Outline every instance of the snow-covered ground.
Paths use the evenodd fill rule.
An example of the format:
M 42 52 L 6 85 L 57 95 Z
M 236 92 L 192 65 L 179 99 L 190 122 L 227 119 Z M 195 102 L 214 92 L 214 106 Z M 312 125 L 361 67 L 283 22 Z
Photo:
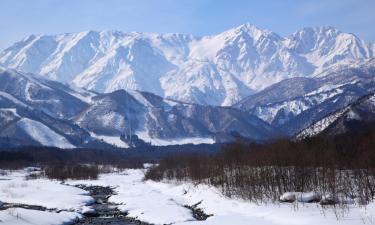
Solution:
M 110 197 L 109 201 L 117 203 L 121 203 L 120 209 L 124 211 L 128 211 L 130 216 L 146 222 L 157 224 L 188 224 L 227 225 L 231 224 L 242 225 L 246 225 L 250 224 L 259 225 L 268 224 L 266 225 L 319 224 L 326 224 L 330 225 L 334 224 L 347 225 L 370 224 L 375 223 L 375 204 L 373 203 L 365 207 L 358 207 L 354 205 L 348 205 L 350 210 L 344 211 L 340 209 L 335 210 L 329 208 L 323 211 L 319 204 L 315 203 L 304 204 L 300 203 L 283 203 L 279 204 L 273 203 L 259 205 L 241 200 L 237 199 L 230 199 L 222 195 L 218 189 L 205 185 L 194 185 L 189 183 L 179 184 L 172 182 L 166 182 L 143 181 L 144 170 L 127 170 L 119 174 L 114 173 L 101 175 L 98 180 L 92 181 L 72 181 L 71 183 L 76 184 L 80 183 L 96 185 L 112 186 L 116 187 L 117 195 Z M 201 201 L 203 202 L 197 207 L 201 208 L 208 214 L 214 214 L 205 221 L 196 221 L 189 210 L 183 205 L 193 205 Z
M 158 146 L 178 145 L 191 144 L 197 145 L 200 144 L 214 144 L 215 142 L 216 141 L 212 138 L 206 137 L 190 137 L 174 139 L 164 139 L 154 138 L 150 137 L 150 136 L 147 131 L 140 131 L 136 132 L 136 134 L 139 138 L 147 143 L 151 143 L 151 145 Z
M 316 203 L 281 203 L 257 204 L 237 199 L 231 199 L 223 196 L 218 189 L 205 185 L 194 185 L 190 183 L 180 183 L 168 181 L 158 182 L 143 180 L 145 170 L 137 169 L 129 169 L 122 172 L 104 174 L 100 175 L 98 180 L 67 181 L 68 184 L 80 184 L 106 186 L 113 186 L 117 194 L 110 197 L 109 202 L 118 203 L 120 210 L 128 212 L 130 217 L 143 221 L 155 224 L 165 224 L 188 225 L 198 224 L 203 225 L 227 225 L 231 224 L 242 225 L 252 224 L 257 225 L 276 225 L 311 224 L 344 225 L 375 224 L 375 204 L 372 203 L 366 207 L 359 207 L 355 205 L 348 205 L 348 210 L 328 208 L 324 210 Z M 25 180 L 25 177 L 28 173 L 26 169 L 0 175 L 0 202 L 15 203 L 21 203 L 31 205 L 37 205 L 58 210 L 45 211 L 17 208 L 11 208 L 4 210 L 0 210 L 0 224 L 20 224 L 24 225 L 33 224 L 43 225 L 54 224 L 65 224 L 71 222 L 80 217 L 82 212 L 88 209 L 86 205 L 93 201 L 86 191 L 59 183 L 61 182 L 43 179 Z M 205 221 L 196 221 L 187 205 L 191 206 L 201 201 L 198 206 L 207 214 L 213 214 Z
M 60 213 L 34 210 L 25 209 L 19 208 L 11 208 L 0 212 L 0 224 L 9 225 L 52 225 L 67 224 L 79 217 L 79 214 L 75 212 L 58 212 Z
M 43 211 L 18 208 L 10 208 L 6 210 L 0 211 L 0 224 L 36 224 L 40 225 L 49 224 L 64 224 L 74 220 L 81 216 L 79 213 L 87 209 L 86 205 L 91 203 L 94 200 L 89 196 L 87 192 L 81 189 L 64 185 L 57 181 L 53 181 L 45 179 L 36 179 L 26 180 L 25 177 L 29 174 L 29 170 L 20 170 L 0 175 L 0 202 L 42 206 L 54 210 L 48 211 Z
M 129 145 L 121 140 L 120 136 L 116 136 L 100 135 L 95 134 L 94 132 L 90 132 L 90 134 L 91 136 L 96 138 L 106 143 L 113 145 L 117 147 L 124 148 L 128 148 L 129 146 Z

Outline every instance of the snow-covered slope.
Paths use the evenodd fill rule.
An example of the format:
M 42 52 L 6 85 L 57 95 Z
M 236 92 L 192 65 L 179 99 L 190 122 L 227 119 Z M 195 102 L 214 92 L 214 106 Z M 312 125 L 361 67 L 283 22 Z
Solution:
M 3 143 L 2 147 L 5 147 L 7 145 L 17 146 L 22 145 L 38 145 L 51 146 L 63 148 L 73 148 L 76 146 L 71 143 L 78 143 L 72 138 L 68 138 L 73 135 L 64 135 L 64 126 L 60 129 L 57 120 L 50 122 L 57 122 L 56 124 L 52 124 L 50 125 L 41 119 L 36 116 L 34 116 L 32 112 L 28 112 L 20 107 L 14 106 L 15 108 L 0 107 L 0 125 L 1 129 L 0 134 L 1 143 Z M 0 96 L 0 106 L 3 100 Z M 10 142 L 9 145 L 5 143 Z M 78 133 L 74 134 L 78 136 Z
M 303 130 L 298 134 L 295 136 L 299 139 L 302 139 L 308 137 L 316 136 L 317 135 L 323 131 L 329 126 L 333 123 L 341 116 L 346 112 L 347 112 L 348 108 L 344 108 L 334 113 L 333 114 L 323 118 L 320 120 L 314 123 L 310 126 Z
M 318 135 L 322 133 L 331 134 L 339 134 L 347 132 L 356 132 L 365 130 L 367 126 L 373 126 L 373 122 L 375 122 L 375 94 L 369 94 L 359 99 L 355 102 L 331 114 L 312 124 L 308 127 L 300 132 L 296 137 L 299 138 L 303 138 L 310 137 Z
M 42 75 L 51 79 L 101 92 L 110 92 L 121 89 L 148 91 L 163 97 L 194 103 L 220 105 L 231 105 L 245 97 L 272 84 L 291 77 L 309 77 L 328 72 L 335 68 L 363 61 L 374 56 L 374 48 L 354 35 L 342 32 L 332 27 L 306 28 L 300 30 L 288 37 L 282 37 L 268 30 L 261 29 L 249 24 L 245 24 L 217 35 L 200 37 L 178 34 L 155 34 L 134 32 L 128 33 L 116 31 L 93 31 L 55 35 L 32 35 L 16 43 L 0 53 L 0 65 L 11 68 Z
M 83 108 L 88 104 L 75 96 L 71 95 L 69 91 L 61 85 L 59 86 L 55 83 L 38 76 L 38 77 L 32 74 L 28 74 L 12 70 L 0 69 L 0 91 L 12 96 L 17 100 L 33 108 L 39 109 L 52 116 L 59 118 L 68 118 L 74 115 Z
M 94 145 L 104 147 L 108 145 L 102 143 L 94 137 L 91 137 L 88 132 L 70 121 L 69 118 L 75 115 L 88 106 L 88 103 L 74 96 L 81 96 L 83 100 L 90 93 L 83 91 L 80 93 L 74 91 L 68 87 L 31 74 L 26 74 L 12 70 L 1 69 L 0 74 L 0 145 L 3 147 L 8 146 L 31 145 L 41 145 L 58 147 L 63 148 L 70 148 L 88 146 Z
M 293 135 L 311 124 L 312 122 L 317 121 L 329 114 L 355 101 L 362 96 L 367 94 L 375 90 L 375 62 L 373 59 L 363 63 L 344 68 L 340 67 L 335 69 L 334 71 L 326 75 L 312 78 L 293 78 L 282 81 L 244 99 L 234 106 L 249 112 L 289 134 Z
M 17 126 L 25 132 L 25 134 L 29 135 L 29 136 L 40 144 L 46 146 L 53 146 L 61 148 L 74 148 L 75 146 L 70 143 L 66 138 L 58 134 L 52 130 L 48 127 L 41 123 L 27 118 L 23 118 L 18 121 L 17 122 Z
M 126 135 L 124 136 L 135 135 L 144 141 L 157 145 L 196 143 L 209 143 L 233 140 L 237 135 L 254 140 L 263 140 L 275 137 L 280 134 L 272 127 L 258 118 L 247 113 L 233 108 L 214 106 L 206 106 L 194 104 L 188 104 L 180 102 L 169 101 L 150 93 L 132 91 L 130 93 L 123 90 L 119 90 L 111 93 L 98 95 L 92 99 L 92 104 L 74 118 L 74 121 L 83 128 L 98 135 L 115 136 Z

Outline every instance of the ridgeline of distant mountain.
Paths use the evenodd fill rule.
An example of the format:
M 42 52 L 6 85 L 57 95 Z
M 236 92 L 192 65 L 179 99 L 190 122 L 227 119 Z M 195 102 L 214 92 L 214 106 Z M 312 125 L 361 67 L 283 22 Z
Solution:
M 180 34 L 157 34 L 134 32 L 127 33 L 118 31 L 93 31 L 55 35 L 32 35 L 16 43 L 0 53 L 0 66 L 41 75 L 50 79 L 83 87 L 98 92 L 111 92 L 121 89 L 147 91 L 163 97 L 192 103 L 229 106 L 248 96 L 284 79 L 296 77 L 305 77 L 310 78 L 327 74 L 339 68 L 360 64 L 374 56 L 375 45 L 366 43 L 353 34 L 342 32 L 332 27 L 304 28 L 287 37 L 283 37 L 271 31 L 258 28 L 250 24 L 245 24 L 216 35 L 200 37 Z

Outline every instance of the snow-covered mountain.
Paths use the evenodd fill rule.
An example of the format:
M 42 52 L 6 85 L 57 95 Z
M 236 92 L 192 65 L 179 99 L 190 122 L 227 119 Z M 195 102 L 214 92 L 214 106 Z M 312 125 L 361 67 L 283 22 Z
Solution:
M 31 74 L 27 74 L 13 70 L 0 68 L 0 146 L 35 145 L 44 145 L 64 148 L 85 147 L 106 147 L 113 145 L 120 147 L 127 147 L 136 140 L 138 144 L 169 145 L 173 144 L 204 143 L 209 143 L 230 141 L 239 136 L 258 141 L 269 139 L 279 135 L 278 131 L 260 119 L 247 113 L 234 108 L 215 106 L 206 106 L 195 104 L 188 104 L 164 99 L 156 95 L 144 92 L 119 90 L 110 93 L 100 94 L 82 89 L 74 88 Z
M 345 33 L 331 27 L 304 28 L 286 38 L 267 30 L 261 29 L 249 24 L 245 24 L 214 36 L 195 37 L 191 35 L 173 34 L 156 34 L 133 32 L 127 33 L 116 31 L 94 31 L 54 35 L 32 35 L 16 43 L 0 53 L 0 65 L 26 72 L 35 73 L 60 82 L 72 84 L 99 92 L 112 92 L 119 89 L 147 91 L 163 97 L 193 103 L 217 105 L 232 105 L 248 95 L 261 90 L 272 84 L 288 78 L 324 75 L 335 69 L 362 62 L 374 56 L 374 45 L 366 43 L 353 34 Z
M 213 106 L 206 106 L 194 104 L 190 104 L 165 100 L 160 97 L 150 93 L 131 91 L 133 92 L 127 92 L 123 90 L 119 90 L 114 92 L 97 96 L 92 99 L 92 103 L 74 119 L 77 124 L 95 134 L 105 136 L 115 136 L 135 134 L 141 139 L 152 144 L 161 145 L 168 144 L 168 140 L 175 143 L 185 143 L 195 139 L 200 142 L 209 143 L 233 140 L 237 136 L 247 137 L 256 140 L 266 140 L 277 136 L 278 132 L 269 125 L 258 118 L 247 113 L 233 108 Z
M 350 66 L 337 68 L 327 75 L 311 78 L 296 78 L 286 79 L 240 101 L 235 107 L 247 111 L 269 123 L 283 131 L 287 134 L 292 135 L 307 127 L 315 121 L 317 121 L 329 114 L 355 101 L 359 98 L 371 92 L 375 91 L 375 58 L 362 63 L 357 63 Z
M 105 147 L 106 144 L 91 138 L 89 132 L 70 122 L 68 118 L 74 115 L 82 110 L 82 108 L 87 107 L 86 103 L 64 91 L 57 88 L 57 83 L 42 79 L 31 74 L 25 74 L 10 70 L 0 69 L 0 142 L 3 147 L 9 145 L 13 146 L 22 145 L 39 145 L 54 146 L 64 148 L 72 148 L 78 146 L 87 146 L 94 145 Z
M 363 97 L 359 99 L 355 102 L 324 117 L 310 126 L 300 132 L 296 137 L 300 139 L 303 138 L 315 136 L 324 133 L 324 134 L 333 135 L 341 134 L 347 132 L 358 132 L 366 130 L 366 126 L 373 126 L 375 121 L 375 94 L 372 93 Z

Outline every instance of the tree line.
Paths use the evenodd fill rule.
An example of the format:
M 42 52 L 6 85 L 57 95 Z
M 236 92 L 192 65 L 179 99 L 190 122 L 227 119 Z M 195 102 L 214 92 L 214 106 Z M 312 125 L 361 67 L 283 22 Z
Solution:
M 229 197 L 234 196 L 256 202 L 277 201 L 284 192 L 316 192 L 322 195 L 331 195 L 337 198 L 345 198 L 356 199 L 362 204 L 366 204 L 374 199 L 375 193 L 375 126 L 368 126 L 372 128 L 361 132 L 351 132 L 334 136 L 321 136 L 299 140 L 292 140 L 284 139 L 262 144 L 248 143 L 240 141 L 223 146 L 220 152 L 211 155 L 185 154 L 174 155 L 161 160 L 158 165 L 148 171 L 145 178 L 154 180 L 169 179 L 214 185 Z

